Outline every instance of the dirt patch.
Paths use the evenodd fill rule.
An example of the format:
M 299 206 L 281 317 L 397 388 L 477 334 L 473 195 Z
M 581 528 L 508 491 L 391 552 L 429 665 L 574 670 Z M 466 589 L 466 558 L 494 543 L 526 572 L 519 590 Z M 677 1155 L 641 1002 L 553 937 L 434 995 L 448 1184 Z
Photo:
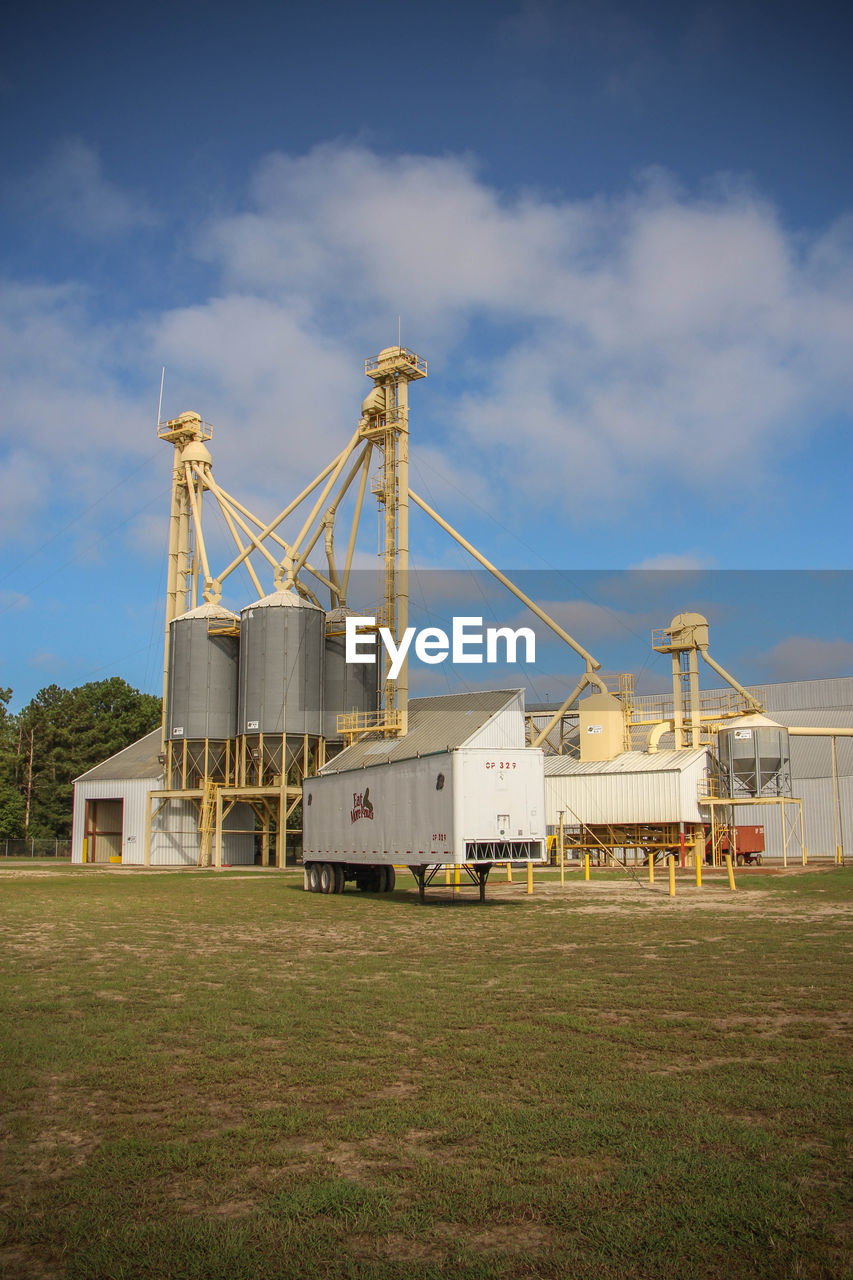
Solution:
M 405 1236 L 401 1233 L 390 1233 L 378 1238 L 363 1234 L 353 1235 L 349 1241 L 349 1251 L 354 1258 L 363 1262 L 381 1260 L 400 1264 L 419 1261 L 430 1262 L 442 1262 L 446 1253 L 446 1247 L 435 1240 L 426 1241 Z
M 430 1239 L 415 1238 L 398 1233 L 389 1233 L 376 1239 L 362 1234 L 351 1238 L 349 1247 L 354 1257 L 364 1261 L 375 1259 L 401 1264 L 414 1261 L 443 1262 L 450 1251 L 465 1250 L 479 1256 L 499 1254 L 514 1256 L 540 1252 L 554 1245 L 556 1237 L 554 1230 L 539 1222 L 526 1220 L 510 1224 L 495 1224 L 486 1229 L 478 1229 L 468 1224 L 449 1222 L 439 1222 L 430 1227 Z
M 357 1182 L 368 1183 L 380 1176 L 396 1169 L 411 1167 L 411 1163 L 391 1156 L 385 1148 L 384 1143 L 377 1139 L 368 1139 L 362 1142 L 340 1142 L 333 1148 L 324 1153 L 326 1159 L 332 1163 L 340 1175 Z M 367 1156 L 366 1151 L 374 1153 Z
M 544 1167 L 553 1173 L 570 1176 L 586 1182 L 599 1182 L 624 1168 L 624 1162 L 613 1156 L 599 1153 L 594 1155 L 553 1155 L 543 1162 Z
M 819 1025 L 824 1033 L 844 1038 L 853 1034 L 853 1014 L 841 1011 L 830 1014 L 811 1011 L 806 1014 L 785 1013 L 753 1015 L 731 1015 L 710 1019 L 708 1023 L 716 1029 L 725 1030 L 747 1029 L 766 1034 L 774 1034 L 787 1028 Z
M 731 1065 L 748 1067 L 754 1064 L 754 1058 L 741 1056 L 713 1057 L 699 1059 L 670 1057 L 665 1064 L 653 1066 L 648 1064 L 659 1061 L 644 1054 L 639 1060 L 639 1065 L 645 1069 L 649 1075 L 675 1075 L 690 1072 L 704 1072 Z M 779 1061 L 777 1058 L 762 1055 L 761 1064 Z
M 33 1144 L 36 1151 L 43 1154 L 37 1165 L 39 1171 L 54 1176 L 64 1173 L 70 1167 L 79 1167 L 101 1144 L 101 1140 L 93 1134 L 57 1128 L 47 1128 L 40 1133 Z
M 17 1276 L 21 1280 L 58 1280 L 60 1272 L 41 1255 L 36 1251 L 17 1246 L 0 1246 L 0 1276 L 6 1277 L 10 1280 Z

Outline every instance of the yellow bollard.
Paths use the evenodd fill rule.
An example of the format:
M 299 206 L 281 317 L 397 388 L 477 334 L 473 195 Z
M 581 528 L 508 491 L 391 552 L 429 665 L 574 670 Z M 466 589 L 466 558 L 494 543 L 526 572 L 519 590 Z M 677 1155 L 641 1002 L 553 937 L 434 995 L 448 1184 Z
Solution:
M 584 878 L 587 882 L 590 878 L 590 856 L 588 852 L 584 856 Z
M 669 855 L 668 859 L 669 881 L 669 896 L 674 897 L 675 895 L 675 860 L 673 855 Z
M 843 858 L 841 846 L 837 844 L 836 851 L 836 861 L 839 866 L 843 865 Z
M 648 856 L 649 878 L 649 883 L 654 884 L 654 851 L 650 851 Z
M 445 867 L 445 885 L 451 885 L 451 868 L 448 863 Z
M 702 859 L 700 855 L 698 846 L 695 851 L 696 887 L 702 887 Z
M 533 866 L 532 862 L 527 862 L 527 894 L 533 894 Z
M 732 859 L 730 854 L 725 854 L 724 858 L 727 870 L 730 890 L 735 891 L 736 887 L 732 863 Z
M 512 866 L 510 862 L 506 862 L 507 883 L 512 883 Z
M 457 863 L 454 867 L 454 887 L 457 888 L 460 886 L 461 881 L 460 876 L 461 876 L 460 867 Z

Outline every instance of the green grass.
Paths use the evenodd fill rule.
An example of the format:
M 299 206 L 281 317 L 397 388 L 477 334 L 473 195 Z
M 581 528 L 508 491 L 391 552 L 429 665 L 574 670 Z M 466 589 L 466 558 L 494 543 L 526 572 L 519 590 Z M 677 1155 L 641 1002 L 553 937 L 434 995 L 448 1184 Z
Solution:
M 483 907 L 470 894 L 451 905 L 443 888 L 422 907 L 401 873 L 393 895 L 324 897 L 304 893 L 295 872 L 109 872 L 67 867 L 0 870 L 0 1083 L 4 1102 L 0 1139 L 0 1272 L 3 1276 L 175 1280 L 254 1277 L 502 1278 L 838 1277 L 850 1273 L 845 1151 L 850 1061 L 849 934 L 851 873 L 846 869 L 739 877 L 736 895 L 715 875 L 699 890 L 683 877 L 673 900 L 660 873 L 653 891 L 622 874 L 593 871 L 591 882 L 539 873 L 532 898 L 520 872 L 509 887 L 499 873 Z

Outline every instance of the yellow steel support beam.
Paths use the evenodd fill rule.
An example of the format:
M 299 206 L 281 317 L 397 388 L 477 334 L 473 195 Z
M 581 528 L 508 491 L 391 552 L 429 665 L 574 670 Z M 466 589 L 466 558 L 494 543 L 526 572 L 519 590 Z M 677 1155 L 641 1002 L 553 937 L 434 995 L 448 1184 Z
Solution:
M 606 685 L 602 679 L 593 673 L 600 669 L 601 664 L 528 596 L 520 589 L 431 507 L 410 488 L 409 498 L 453 538 L 486 569 L 584 660 L 587 665 L 586 681 L 595 685 L 604 693 L 608 692 Z

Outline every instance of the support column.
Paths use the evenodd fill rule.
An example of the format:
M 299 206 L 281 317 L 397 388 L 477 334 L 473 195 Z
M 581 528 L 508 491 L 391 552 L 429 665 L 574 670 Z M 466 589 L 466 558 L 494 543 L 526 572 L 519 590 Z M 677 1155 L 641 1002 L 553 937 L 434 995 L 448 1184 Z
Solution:
M 145 805 L 145 819 L 144 838 L 143 863 L 144 867 L 149 868 L 151 864 L 152 811 L 152 797 L 150 792 L 147 791 Z
M 215 870 L 222 870 L 223 820 L 223 804 L 222 789 L 218 786 L 215 791 L 215 823 L 214 836 L 215 858 Z
M 399 428 L 398 441 L 397 498 L 398 508 L 397 553 L 398 577 L 397 584 L 398 644 L 408 627 L 409 603 L 408 571 L 409 567 L 408 427 L 408 385 L 405 379 L 399 379 L 396 384 L 397 410 Z M 401 719 L 400 734 L 406 734 L 408 730 L 408 656 L 404 661 L 397 682 L 397 705 Z
M 189 544 L 190 508 L 181 456 L 184 440 L 175 441 L 173 467 L 167 578 L 163 678 L 163 723 L 161 745 L 165 748 L 166 723 L 170 654 L 170 622 L 184 611 L 186 603 L 187 575 L 189 564 Z
M 692 648 L 689 652 L 689 678 L 690 700 L 691 746 L 696 749 L 701 745 L 700 740 L 701 727 L 700 712 L 698 665 L 698 651 Z
M 684 746 L 682 689 L 680 655 L 680 651 L 674 650 L 672 655 L 673 704 L 674 738 L 675 749 L 680 749 Z

